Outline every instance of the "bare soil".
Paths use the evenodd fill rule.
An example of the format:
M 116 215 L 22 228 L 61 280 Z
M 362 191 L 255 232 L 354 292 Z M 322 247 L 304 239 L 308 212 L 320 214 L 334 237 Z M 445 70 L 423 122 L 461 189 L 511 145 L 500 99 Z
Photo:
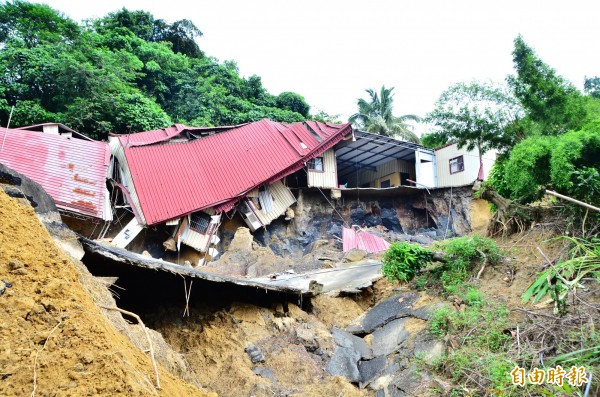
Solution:
M 325 370 L 327 362 L 335 347 L 329 327 L 316 317 L 303 311 L 295 305 L 289 304 L 289 311 L 284 313 L 283 307 L 264 308 L 235 302 L 230 307 L 202 317 L 198 308 L 191 308 L 192 315 L 182 327 L 166 313 L 160 316 L 163 322 L 155 325 L 172 347 L 183 353 L 191 366 L 195 368 L 202 384 L 224 396 L 336 396 L 357 397 L 370 395 L 364 390 L 360 390 L 345 379 L 328 375 Z M 265 358 L 265 363 L 253 363 L 244 349 L 252 345 L 258 347 Z M 341 309 L 349 307 L 349 317 L 360 311 L 352 301 L 342 300 L 337 303 Z M 255 373 L 261 371 L 271 372 L 270 379 Z M 319 301 L 327 301 L 326 297 L 320 297 Z
M 214 396 L 184 382 L 159 367 L 162 390 L 155 389 L 153 368 L 149 356 L 138 349 L 106 319 L 79 281 L 79 275 L 71 259 L 58 248 L 29 205 L 9 197 L 0 190 L 0 278 L 12 284 L 0 297 L 0 396 L 79 396 L 92 395 L 113 396 L 117 395 L 140 396 L 162 395 L 167 396 Z

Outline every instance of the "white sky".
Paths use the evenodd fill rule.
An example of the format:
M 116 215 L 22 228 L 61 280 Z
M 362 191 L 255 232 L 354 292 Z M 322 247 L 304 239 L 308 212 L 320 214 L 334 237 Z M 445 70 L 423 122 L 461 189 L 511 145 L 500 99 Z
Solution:
M 236 60 L 242 76 L 259 75 L 267 91 L 276 95 L 284 91 L 294 91 L 304 96 L 314 113 L 319 108 L 331 114 L 340 114 L 343 121 L 356 110 L 357 97 L 366 97 L 365 88 L 395 87 L 395 115 L 414 114 L 423 116 L 430 110 L 442 91 L 452 84 L 460 81 L 483 80 L 503 81 L 506 75 L 512 73 L 512 51 L 514 38 L 520 33 L 541 58 L 582 90 L 584 76 L 600 75 L 600 53 L 597 46 L 600 39 L 600 2 L 592 0 L 512 0 L 496 1 L 474 0 L 369 1 L 347 0 L 221 0 L 117 1 L 46 0 L 42 1 L 78 21 L 88 18 L 99 17 L 123 7 L 133 10 L 141 9 L 169 22 L 185 18 L 192 20 L 205 35 L 198 41 L 202 51 L 221 60 Z

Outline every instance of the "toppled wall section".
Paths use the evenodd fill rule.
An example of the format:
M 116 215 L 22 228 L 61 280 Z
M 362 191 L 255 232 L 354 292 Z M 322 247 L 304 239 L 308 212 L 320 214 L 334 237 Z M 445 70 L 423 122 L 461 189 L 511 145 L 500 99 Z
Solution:
M 341 198 L 331 199 L 327 190 L 322 193 L 317 189 L 293 189 L 297 202 L 291 207 L 294 217 L 280 216 L 265 227 L 259 229 L 246 236 L 246 250 L 235 249 L 228 253 L 237 229 L 248 226 L 239 214 L 223 216 L 221 224 L 216 233 L 219 243 L 214 247 L 222 254 L 218 257 L 208 257 L 205 263 L 214 268 L 227 267 L 226 273 L 259 277 L 282 267 L 286 268 L 293 263 L 295 271 L 308 271 L 322 267 L 324 261 L 339 262 L 342 251 L 342 227 L 358 226 L 390 242 L 407 240 L 427 244 L 436 239 L 464 235 L 472 231 L 471 209 L 473 205 L 473 189 L 468 187 L 431 189 L 429 194 L 426 189 L 412 189 L 407 193 L 377 190 L 342 190 Z M 207 256 L 183 245 L 180 252 L 165 251 L 162 242 L 170 233 L 168 229 L 160 226 L 154 229 L 147 228 L 129 245 L 129 250 L 139 253 L 146 251 L 153 257 L 180 264 L 188 263 L 195 265 Z M 231 266 L 240 268 L 233 272 Z

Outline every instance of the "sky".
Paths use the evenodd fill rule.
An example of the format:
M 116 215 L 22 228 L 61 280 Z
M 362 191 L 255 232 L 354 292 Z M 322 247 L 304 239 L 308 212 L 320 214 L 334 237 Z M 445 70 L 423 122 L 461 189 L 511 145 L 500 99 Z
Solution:
M 394 87 L 394 115 L 415 114 L 421 116 L 432 110 L 437 99 L 446 88 L 457 82 L 482 81 L 502 82 L 508 74 L 513 73 L 512 58 L 513 41 L 519 33 L 545 62 L 582 90 L 584 77 L 600 75 L 600 52 L 596 46 L 600 37 L 600 24 L 596 22 L 600 11 L 600 2 L 591 0 L 547 1 L 531 0 L 423 0 L 419 1 L 383 0 L 304 0 L 300 1 L 278 0 L 172 0 L 166 1 L 138 0 L 118 1 L 44 0 L 39 2 L 47 4 L 77 21 L 100 17 L 122 8 L 150 11 L 156 18 L 170 22 L 189 18 L 204 34 L 198 41 L 201 49 L 208 55 L 223 60 L 235 60 L 242 76 L 258 75 L 269 92 L 276 95 L 287 90 L 301 94 L 311 106 L 311 113 L 321 110 L 345 120 L 357 110 L 357 98 L 367 98 L 366 88 Z

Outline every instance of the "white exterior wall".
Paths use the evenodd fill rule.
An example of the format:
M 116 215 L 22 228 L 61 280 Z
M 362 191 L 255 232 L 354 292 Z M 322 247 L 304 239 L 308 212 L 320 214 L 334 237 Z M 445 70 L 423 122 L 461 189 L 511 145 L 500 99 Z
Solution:
M 417 184 L 416 187 L 436 187 L 436 178 L 435 155 L 429 152 L 422 152 L 418 149 L 415 153 L 415 168 L 416 180 Z
M 470 184 L 477 180 L 479 171 L 479 157 L 478 150 L 467 151 L 466 146 L 458 150 L 458 145 L 455 143 L 435 151 L 437 178 L 437 187 L 461 186 Z M 483 159 L 484 181 L 488 176 L 490 171 L 496 159 L 497 151 L 493 150 L 488 152 L 483 155 Z M 450 159 L 463 155 L 464 166 L 464 170 L 450 175 Z
M 323 153 L 323 166 L 324 170 L 321 172 L 308 170 L 308 187 L 331 188 L 338 188 L 337 173 L 337 165 L 334 149 L 329 149 Z

